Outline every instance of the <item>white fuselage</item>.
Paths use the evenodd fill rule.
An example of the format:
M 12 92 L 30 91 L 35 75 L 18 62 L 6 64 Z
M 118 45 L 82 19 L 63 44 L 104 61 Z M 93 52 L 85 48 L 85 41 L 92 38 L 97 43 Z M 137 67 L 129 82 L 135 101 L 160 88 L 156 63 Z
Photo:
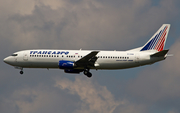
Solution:
M 23 68 L 59 68 L 59 66 L 58 64 L 60 60 L 66 60 L 75 62 L 80 59 L 87 55 L 87 54 L 91 53 L 91 51 L 85 50 L 48 50 L 42 49 L 40 50 L 26 50 L 17 52 L 10 56 L 4 59 L 5 62 L 13 66 Z M 143 65 L 151 64 L 158 61 L 166 59 L 163 57 L 152 58 L 149 56 L 156 52 L 151 52 L 143 51 L 145 52 L 136 51 L 138 52 L 128 51 L 99 51 L 99 53 L 95 56 L 98 57 L 98 58 L 92 67 L 88 67 L 91 69 L 122 69 L 136 67 Z M 79 68 L 74 68 L 77 69 L 83 69 L 86 67 L 77 67 Z
M 91 68 L 92 69 L 123 69 L 141 66 L 144 65 L 152 64 L 154 63 L 165 59 L 169 50 L 164 50 L 164 48 L 168 33 L 170 28 L 170 24 L 163 24 L 160 28 L 150 39 L 144 46 L 133 49 L 126 51 L 114 51 L 84 50 L 47 50 L 43 49 L 33 50 L 26 50 L 17 52 L 10 56 L 5 58 L 4 61 L 6 63 L 16 67 L 17 68 L 21 69 L 20 74 L 23 74 L 23 68 L 55 68 L 64 69 L 64 72 L 69 73 L 78 73 L 83 72 L 87 77 L 91 77 L 93 75 L 89 72 Z

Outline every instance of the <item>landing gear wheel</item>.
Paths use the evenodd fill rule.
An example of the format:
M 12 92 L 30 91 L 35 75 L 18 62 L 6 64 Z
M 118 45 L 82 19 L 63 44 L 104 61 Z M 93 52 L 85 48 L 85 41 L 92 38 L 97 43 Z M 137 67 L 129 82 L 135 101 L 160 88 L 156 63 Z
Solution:
M 20 71 L 20 74 L 23 74 L 23 71 Z
M 88 70 L 84 70 L 84 75 L 87 75 L 89 73 Z
M 90 78 L 91 76 L 92 78 L 92 74 L 89 72 L 86 76 Z
M 92 74 L 88 71 L 90 70 L 85 69 L 87 70 L 84 70 L 84 75 L 85 75 L 90 78 L 91 76 L 92 78 Z

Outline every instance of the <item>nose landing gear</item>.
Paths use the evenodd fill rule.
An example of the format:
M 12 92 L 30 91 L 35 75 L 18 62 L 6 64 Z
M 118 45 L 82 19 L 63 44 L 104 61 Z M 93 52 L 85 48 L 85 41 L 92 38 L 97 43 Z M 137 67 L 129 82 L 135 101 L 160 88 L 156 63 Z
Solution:
M 23 74 L 23 71 L 21 69 L 20 74 Z
M 20 69 L 21 70 L 20 73 L 21 74 L 25 73 L 23 71 L 23 67 L 15 67 L 15 69 Z
M 23 72 L 23 68 L 21 66 L 20 70 L 21 68 L 20 74 L 21 74 L 25 73 Z

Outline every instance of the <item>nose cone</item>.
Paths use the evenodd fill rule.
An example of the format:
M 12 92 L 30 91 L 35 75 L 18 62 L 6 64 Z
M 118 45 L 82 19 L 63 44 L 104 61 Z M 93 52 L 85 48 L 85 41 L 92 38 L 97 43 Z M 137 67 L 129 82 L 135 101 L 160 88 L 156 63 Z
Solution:
M 8 57 L 6 57 L 6 59 L 5 57 L 3 61 L 6 63 L 8 62 Z
M 3 61 L 8 64 L 12 64 L 14 61 L 14 59 L 10 57 L 6 57 Z

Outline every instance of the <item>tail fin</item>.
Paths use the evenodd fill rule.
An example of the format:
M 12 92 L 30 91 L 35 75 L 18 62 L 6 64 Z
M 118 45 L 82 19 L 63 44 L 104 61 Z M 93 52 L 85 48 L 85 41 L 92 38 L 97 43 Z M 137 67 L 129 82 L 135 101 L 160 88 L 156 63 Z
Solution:
M 164 48 L 168 34 L 170 28 L 170 24 L 163 24 L 161 27 L 151 38 L 142 48 L 140 51 L 151 50 L 153 50 L 162 51 Z

